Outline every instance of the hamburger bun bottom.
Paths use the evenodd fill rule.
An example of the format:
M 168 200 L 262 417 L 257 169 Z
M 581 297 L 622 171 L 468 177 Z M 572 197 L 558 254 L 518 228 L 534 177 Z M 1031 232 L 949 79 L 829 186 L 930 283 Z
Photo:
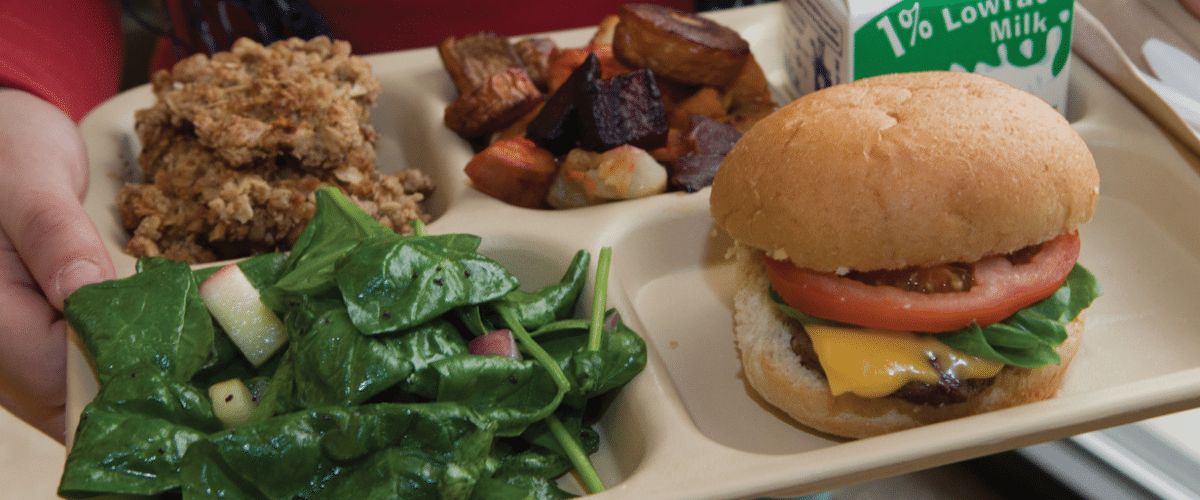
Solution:
M 1005 366 L 991 386 L 967 402 L 939 407 L 913 404 L 898 398 L 864 398 L 851 393 L 833 396 L 823 375 L 801 366 L 799 358 L 791 349 L 791 320 L 775 306 L 768 294 L 769 281 L 760 251 L 738 243 L 735 253 L 738 280 L 734 304 L 735 337 L 746 382 L 766 401 L 802 424 L 820 432 L 852 438 L 864 438 L 1047 399 L 1054 397 L 1081 341 L 1084 319 L 1083 313 L 1066 326 L 1070 337 L 1056 349 L 1063 363 L 1034 369 Z

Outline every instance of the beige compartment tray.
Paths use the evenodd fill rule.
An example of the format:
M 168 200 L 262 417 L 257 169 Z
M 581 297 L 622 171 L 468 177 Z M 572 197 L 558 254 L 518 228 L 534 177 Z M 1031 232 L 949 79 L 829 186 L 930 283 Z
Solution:
M 1057 399 L 860 441 L 840 442 L 807 432 L 756 399 L 743 383 L 731 332 L 732 267 L 723 258 L 730 242 L 717 234 L 708 216 L 708 189 L 695 194 L 671 194 L 589 208 L 555 212 L 513 208 L 470 189 L 462 170 L 472 151 L 442 124 L 442 111 L 455 93 L 433 48 L 369 56 L 385 90 L 372 117 L 380 135 L 380 166 L 386 171 L 412 166 L 427 171 L 439 185 L 428 206 L 437 218 L 429 227 L 431 232 L 469 232 L 484 236 L 484 252 L 514 269 L 529 287 L 552 282 L 577 248 L 614 247 L 609 300 L 648 341 L 651 356 L 646 370 L 619 394 L 600 426 L 604 444 L 595 459 L 609 489 L 595 498 L 646 499 L 714 499 L 796 495 L 917 470 L 1200 406 L 1200 309 L 1196 302 L 1200 271 L 1200 163 L 1184 154 L 1119 93 L 1077 58 L 1073 64 L 1069 116 L 1092 148 L 1101 172 L 1102 197 L 1094 220 L 1083 228 L 1082 262 L 1098 276 L 1106 292 L 1089 310 L 1086 339 Z M 121 276 L 132 273 L 134 260 L 120 252 L 127 237 L 117 223 L 113 201 L 121 181 L 135 166 L 134 111 L 153 102 L 149 89 L 143 86 L 112 99 L 82 122 L 94 171 L 87 207 L 109 244 Z M 718 12 L 714 17 L 744 33 L 771 81 L 780 87 L 784 78 L 779 47 L 781 9 L 775 4 Z M 81 408 L 93 396 L 96 384 L 77 350 L 71 355 L 68 420 L 73 429 Z M 554 33 L 562 46 L 583 46 L 591 29 Z

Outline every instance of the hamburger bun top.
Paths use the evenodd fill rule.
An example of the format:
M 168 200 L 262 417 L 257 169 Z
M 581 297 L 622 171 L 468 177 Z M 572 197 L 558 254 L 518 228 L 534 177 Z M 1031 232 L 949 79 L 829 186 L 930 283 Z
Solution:
M 1063 116 L 1040 98 L 988 77 L 964 72 L 924 72 L 882 75 L 828 88 L 803 96 L 755 124 L 725 157 L 711 188 L 710 201 L 713 220 L 738 241 L 816 271 L 895 269 L 951 262 L 973 262 L 986 255 L 1005 254 L 1071 231 L 1091 218 L 1098 198 L 1099 175 L 1088 147 Z

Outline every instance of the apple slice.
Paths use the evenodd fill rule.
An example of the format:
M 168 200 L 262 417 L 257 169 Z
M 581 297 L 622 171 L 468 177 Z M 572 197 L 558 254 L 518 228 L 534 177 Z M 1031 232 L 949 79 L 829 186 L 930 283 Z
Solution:
M 248 280 L 235 262 L 223 267 L 199 285 L 200 296 L 210 313 L 222 327 L 246 358 L 256 367 L 264 363 L 287 341 L 286 329 L 278 317 L 260 301 L 258 291 Z
M 209 395 L 212 401 L 214 415 L 227 427 L 236 427 L 248 421 L 257 404 L 248 388 L 242 380 L 235 378 L 214 384 L 209 389 Z

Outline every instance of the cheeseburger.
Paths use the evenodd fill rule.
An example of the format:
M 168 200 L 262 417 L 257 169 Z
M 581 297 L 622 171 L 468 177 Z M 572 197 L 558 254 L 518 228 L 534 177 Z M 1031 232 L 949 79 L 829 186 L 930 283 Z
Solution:
M 1088 148 L 1064 117 L 1041 99 L 989 77 L 963 72 L 923 72 L 877 76 L 807 94 L 762 120 L 742 137 L 723 161 L 711 188 L 711 212 L 715 222 L 733 238 L 739 286 L 735 299 L 735 335 L 746 382 L 766 400 L 808 427 L 838 436 L 866 437 L 1053 397 L 1080 342 L 1086 309 L 1101 292 L 1093 276 L 1076 262 L 1080 249 L 1077 227 L 1090 219 L 1098 198 L 1098 172 Z

